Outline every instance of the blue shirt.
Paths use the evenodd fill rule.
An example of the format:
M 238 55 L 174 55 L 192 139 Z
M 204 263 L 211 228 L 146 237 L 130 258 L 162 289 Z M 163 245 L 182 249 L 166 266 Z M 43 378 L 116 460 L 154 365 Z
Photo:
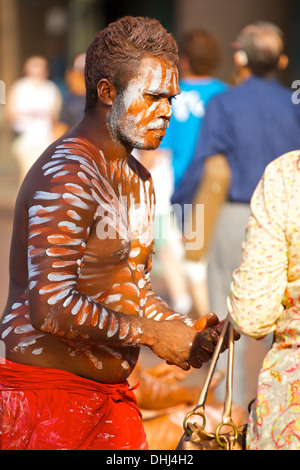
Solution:
M 172 107 L 173 113 L 168 130 L 159 148 L 166 148 L 172 151 L 172 164 L 174 175 L 174 188 L 178 185 L 190 163 L 193 157 L 195 150 L 202 120 L 208 103 L 213 96 L 224 91 L 228 86 L 215 78 L 198 78 L 196 79 L 182 80 L 179 84 L 182 93 L 173 100 Z
M 232 88 L 212 99 L 207 107 L 194 157 L 180 185 L 174 193 L 172 199 L 173 204 L 177 203 L 181 205 L 191 203 L 202 175 L 203 164 L 206 158 L 212 155 L 220 153 L 226 155 L 232 174 L 232 182 L 229 192 L 229 200 L 236 202 L 242 202 L 249 203 L 254 190 L 260 179 L 268 163 L 288 151 L 300 149 L 300 106 L 292 104 L 292 91 L 274 79 L 265 79 L 253 76 L 242 84 Z

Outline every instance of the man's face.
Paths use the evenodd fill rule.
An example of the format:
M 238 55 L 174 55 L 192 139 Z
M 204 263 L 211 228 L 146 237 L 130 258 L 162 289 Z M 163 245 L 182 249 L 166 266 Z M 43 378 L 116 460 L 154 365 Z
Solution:
M 137 76 L 129 81 L 128 85 L 124 92 L 118 96 L 113 106 L 112 112 L 109 121 L 109 125 L 114 137 L 123 143 L 132 147 L 141 149 L 150 150 L 156 149 L 159 145 L 165 133 L 172 115 L 172 108 L 171 101 L 173 97 L 180 93 L 178 82 L 178 74 L 177 67 L 159 58 L 149 57 L 142 60 Z

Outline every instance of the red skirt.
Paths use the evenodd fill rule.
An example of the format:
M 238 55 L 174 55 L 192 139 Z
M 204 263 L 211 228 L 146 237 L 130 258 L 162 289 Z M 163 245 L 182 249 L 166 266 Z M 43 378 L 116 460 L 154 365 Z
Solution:
M 142 450 L 148 448 L 140 412 L 137 407 L 132 387 L 126 382 L 119 384 L 102 384 L 64 371 L 24 365 L 14 363 L 1 358 L 0 365 L 0 450 Z

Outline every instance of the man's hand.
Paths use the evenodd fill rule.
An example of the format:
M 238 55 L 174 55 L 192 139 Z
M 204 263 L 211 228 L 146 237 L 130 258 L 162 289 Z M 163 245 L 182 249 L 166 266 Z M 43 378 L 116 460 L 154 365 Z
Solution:
M 169 364 L 173 364 L 178 366 L 185 370 L 189 370 L 190 366 L 196 368 L 200 368 L 204 362 L 206 362 L 210 359 L 214 349 L 214 343 L 203 336 L 202 332 L 198 332 L 178 319 L 170 321 L 163 321 L 157 322 L 153 336 L 153 342 L 150 347 L 157 356 L 163 359 Z
M 177 365 L 184 370 L 189 370 L 191 366 L 194 368 L 201 368 L 203 364 L 211 359 L 214 349 L 223 328 L 224 322 L 219 322 L 217 315 L 211 314 L 203 318 L 201 323 L 196 323 L 192 329 L 180 320 L 162 321 L 156 323 L 153 333 L 153 341 L 150 347 L 157 356 L 163 359 L 169 364 Z M 227 334 L 221 351 L 228 349 L 228 334 Z M 196 330 L 197 324 L 199 329 L 204 323 L 207 327 L 204 329 Z M 240 335 L 235 334 L 235 340 L 239 339 Z
M 203 331 L 205 338 L 212 342 L 216 345 L 219 339 L 219 337 L 222 331 L 224 326 L 225 320 L 222 321 L 214 325 L 212 325 Z M 223 344 L 221 349 L 220 352 L 222 352 L 228 349 L 229 341 L 229 329 L 228 329 L 224 338 Z M 234 331 L 234 340 L 236 341 L 240 338 L 240 334 Z

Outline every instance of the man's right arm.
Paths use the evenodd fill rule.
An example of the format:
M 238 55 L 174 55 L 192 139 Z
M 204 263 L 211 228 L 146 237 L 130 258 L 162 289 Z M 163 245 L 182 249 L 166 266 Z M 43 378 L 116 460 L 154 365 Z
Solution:
M 186 257 L 188 260 L 197 261 L 203 258 L 208 249 L 217 217 L 220 209 L 227 196 L 231 181 L 231 171 L 226 156 L 222 154 L 217 154 L 209 157 L 205 160 L 203 172 L 203 176 L 198 186 L 188 218 L 185 223 L 185 233 L 189 234 L 193 234 L 193 238 L 189 237 L 186 241 Z M 198 227 L 197 212 L 197 205 L 203 205 L 204 211 L 204 220 L 203 226 Z M 201 229 L 203 243 L 201 247 L 197 242 L 197 238 Z

